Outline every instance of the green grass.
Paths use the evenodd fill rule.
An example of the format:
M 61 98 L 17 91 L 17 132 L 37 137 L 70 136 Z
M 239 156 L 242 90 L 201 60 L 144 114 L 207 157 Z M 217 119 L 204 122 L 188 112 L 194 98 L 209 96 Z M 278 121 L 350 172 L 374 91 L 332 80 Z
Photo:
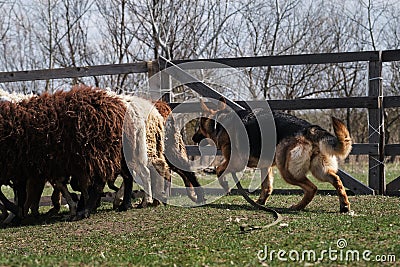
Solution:
M 349 196 L 353 214 L 339 214 L 338 196 L 325 196 L 317 195 L 304 212 L 289 212 L 286 208 L 300 200 L 302 196 L 294 195 L 272 195 L 267 205 L 280 211 L 284 219 L 280 225 L 248 233 L 240 233 L 239 226 L 244 223 L 254 225 L 264 225 L 273 221 L 271 214 L 255 210 L 239 196 L 226 196 L 209 205 L 193 208 L 185 208 L 170 206 L 142 209 L 133 209 L 126 212 L 116 212 L 111 209 L 111 203 L 103 203 L 98 212 L 87 219 L 76 222 L 69 222 L 65 219 L 68 211 L 64 207 L 61 216 L 47 220 L 44 215 L 39 218 L 29 218 L 23 226 L 0 229 L 0 266 L 288 266 L 303 266 L 313 264 L 324 266 L 350 265 L 365 266 L 374 266 L 379 263 L 372 261 L 345 261 L 346 252 L 359 251 L 361 259 L 365 250 L 371 250 L 370 259 L 374 260 L 377 255 L 395 255 L 398 264 L 400 260 L 400 224 L 399 220 L 400 198 L 380 196 Z M 277 253 L 280 250 L 295 256 L 294 252 L 314 251 L 318 258 L 323 250 L 338 250 L 337 255 L 339 259 L 330 261 L 329 255 L 325 254 L 322 261 L 291 261 L 287 254 L 283 255 L 288 261 L 279 261 Z M 263 261 L 258 260 L 257 253 L 266 249 L 272 254 L 272 260 L 268 257 Z M 275 188 L 290 188 L 277 176 L 275 182 Z M 347 241 L 347 246 L 341 250 L 337 248 L 337 242 L 341 237 Z M 356 178 L 363 176 L 357 167 L 347 166 L 349 172 L 354 171 Z M 393 165 L 390 178 L 399 174 L 397 165 Z M 216 179 L 212 176 L 203 176 L 201 181 L 210 182 Z M 41 207 L 41 212 L 46 212 L 50 207 Z M 315 182 L 320 189 L 325 183 Z M 393 262 L 385 262 L 386 266 L 393 266 Z M 327 184 L 326 189 L 332 189 L 331 185 Z M 46 192 L 51 194 L 49 187 Z M 340 259 L 340 252 L 344 256 Z
M 239 230 L 239 226 L 243 223 L 262 225 L 272 221 L 272 215 L 253 210 L 240 196 L 227 196 L 208 206 L 193 208 L 184 208 L 169 206 L 144 209 L 136 209 L 120 213 L 110 210 L 110 204 L 103 204 L 101 210 L 87 219 L 76 222 L 63 221 L 61 217 L 49 222 L 42 220 L 36 225 L 13 227 L 0 230 L 0 265 L 59 266 L 71 265 L 92 266 L 175 266 L 228 266 L 287 265 L 276 258 L 262 262 L 257 258 L 257 252 L 267 246 L 269 250 L 301 251 L 314 250 L 319 253 L 330 248 L 337 249 L 336 241 L 340 238 L 346 239 L 348 246 L 342 251 L 353 250 L 371 250 L 373 255 L 395 255 L 400 258 L 399 236 L 400 226 L 398 218 L 400 199 L 395 197 L 369 196 L 350 197 L 354 215 L 338 214 L 338 202 L 336 196 L 317 196 L 305 212 L 282 212 L 284 218 L 283 225 L 243 234 Z M 274 195 L 267 205 L 278 208 L 284 208 L 299 200 L 300 196 L 284 196 Z M 322 263 L 328 265 L 346 264 L 345 261 L 330 261 L 327 256 Z

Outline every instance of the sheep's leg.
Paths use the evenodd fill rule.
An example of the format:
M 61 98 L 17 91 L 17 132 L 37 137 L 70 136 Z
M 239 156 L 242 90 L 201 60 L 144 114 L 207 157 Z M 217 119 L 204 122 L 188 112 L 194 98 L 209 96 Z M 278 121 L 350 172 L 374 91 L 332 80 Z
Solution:
M 162 196 L 161 201 L 166 205 L 171 193 L 171 184 L 172 182 L 171 173 L 168 167 L 167 169 L 166 167 L 164 177 L 166 179 L 162 179 L 161 184 L 161 189 L 162 193 L 161 198 Z M 167 168 L 167 165 L 166 166 Z
M 141 176 L 143 183 L 143 188 L 146 193 L 146 194 L 142 201 L 139 205 L 138 207 L 140 208 L 144 208 L 152 204 L 153 203 L 152 190 L 151 185 L 151 181 L 150 172 L 148 168 L 144 166 L 142 166 L 141 172 Z
M 89 213 L 88 211 L 89 193 L 88 188 L 81 188 L 81 196 L 79 202 L 79 209 L 76 215 L 77 216 L 72 217 L 72 220 L 79 220 L 88 217 Z
M 32 178 L 27 180 L 26 193 L 27 193 L 23 212 L 23 213 L 25 217 L 28 213 L 30 208 L 32 210 L 31 211 L 34 216 L 38 216 L 39 214 L 39 205 L 42 193 L 44 189 L 45 184 L 45 180 L 41 179 L 32 179 Z
M 153 195 L 153 206 L 156 206 L 160 204 L 160 202 L 166 204 L 168 199 L 168 195 L 165 190 L 166 190 L 165 185 L 166 183 L 169 184 L 171 183 L 171 175 L 168 166 L 164 160 L 160 159 L 155 159 L 157 160 L 153 160 L 152 165 L 149 169 L 150 170 L 151 184 Z
M 55 188 L 61 192 L 63 196 L 66 200 L 68 205 L 69 205 L 70 211 L 70 216 L 71 218 L 75 218 L 77 213 L 77 204 L 73 199 L 71 195 L 68 190 L 67 186 L 61 181 L 58 181 L 53 184 L 54 188 Z
M 171 170 L 177 173 L 182 179 L 185 185 L 187 192 L 188 197 L 194 202 L 199 203 L 205 203 L 204 190 L 201 186 L 196 177 L 195 173 L 187 170 L 190 170 L 190 165 L 187 160 L 181 157 L 176 156 L 176 158 L 174 158 L 174 161 L 179 162 L 179 166 L 183 166 L 183 169 L 179 168 L 173 164 L 167 159 L 169 158 L 166 159 L 167 163 Z M 171 153 L 171 156 L 176 155 Z
M 18 208 L 18 217 L 22 219 L 22 218 L 26 217 L 24 215 L 24 205 L 27 198 L 27 181 L 25 180 L 21 182 L 21 180 L 14 188 L 14 194 L 16 197 L 16 201 Z
M 8 212 L 4 205 L 0 203 L 1 218 L 0 216 L 1 220 L 3 220 L 8 217 Z
M 133 182 L 133 177 L 129 171 L 126 165 L 125 164 L 122 171 L 123 181 L 123 185 L 120 189 L 118 193 L 116 194 L 116 198 L 121 195 L 122 191 L 123 193 L 123 197 L 121 205 L 119 205 L 119 211 L 125 211 L 132 208 L 132 201 L 131 196 L 132 198 Z
M 7 199 L 1 190 L 1 187 L 0 189 L 0 200 L 1 200 L 6 211 L 10 211 L 10 212 L 3 222 L 3 224 L 7 224 L 11 223 L 18 213 L 18 207 L 13 203 Z M 3 213 L 5 216 L 7 213 L 8 212 Z
M 125 211 L 131 208 L 132 206 L 132 199 L 131 201 L 133 186 L 133 178 L 131 179 L 125 179 L 124 182 L 124 195 L 123 200 L 119 208 L 120 211 Z
M 53 190 L 53 192 L 51 196 L 51 199 L 53 206 L 46 214 L 51 217 L 52 216 L 57 215 L 61 208 L 61 200 L 62 196 L 61 191 L 54 187 Z
M 164 187 L 164 180 L 160 175 L 158 171 L 152 166 L 150 166 L 149 171 L 150 169 L 151 185 L 153 201 L 151 205 L 154 206 L 158 206 L 161 202 L 165 200 Z
M 122 182 L 121 186 L 117 192 L 116 192 L 113 203 L 113 209 L 116 209 L 120 207 L 122 203 L 124 196 L 124 182 Z
M 83 214 L 86 219 L 87 216 L 88 218 L 90 214 L 96 211 L 97 207 L 100 206 L 100 200 L 101 194 L 103 191 L 105 184 L 106 183 L 101 182 L 89 187 L 88 190 L 88 198 L 84 214 Z
M 123 165 L 123 168 L 121 174 L 123 181 L 120 188 L 118 190 L 115 195 L 113 203 L 113 209 L 117 209 L 120 211 L 125 211 L 131 208 L 132 208 L 132 200 L 133 181 L 133 177 L 129 171 L 126 165 Z M 127 185 L 132 189 L 126 189 L 126 188 L 125 184 L 129 184 Z
M 18 221 L 17 222 L 18 224 L 22 218 L 23 220 L 24 214 L 24 207 L 26 196 L 26 181 L 19 181 L 19 183 L 14 184 L 14 187 L 13 187 L 15 203 L 13 203 L 7 199 L 3 193 L 0 187 L 0 199 L 3 203 L 5 208 L 9 211 L 11 212 L 8 216 L 3 222 L 4 224 L 8 224 L 12 222 L 14 220 L 15 223 L 15 217 Z
M 116 181 L 108 181 L 107 184 L 110 189 L 116 191 L 114 192 L 118 192 L 119 190 L 119 188 L 113 183 Z

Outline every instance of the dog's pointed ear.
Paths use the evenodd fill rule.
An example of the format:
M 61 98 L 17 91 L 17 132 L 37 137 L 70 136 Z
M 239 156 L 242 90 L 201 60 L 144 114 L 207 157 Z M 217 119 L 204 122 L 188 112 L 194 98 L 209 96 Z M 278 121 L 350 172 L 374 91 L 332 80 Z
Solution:
M 218 110 L 224 110 L 226 107 L 226 101 L 224 97 L 222 97 L 219 99 Z
M 201 110 L 206 113 L 211 113 L 211 111 L 207 106 L 203 100 L 204 99 L 200 98 L 200 102 Z

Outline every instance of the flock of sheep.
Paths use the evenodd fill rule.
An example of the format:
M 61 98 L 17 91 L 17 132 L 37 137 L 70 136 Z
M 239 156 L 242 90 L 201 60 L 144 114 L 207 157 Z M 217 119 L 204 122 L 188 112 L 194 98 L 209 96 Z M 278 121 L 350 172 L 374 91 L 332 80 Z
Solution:
M 68 91 L 59 91 L 53 94 L 45 93 L 38 95 L 23 95 L 11 93 L 0 90 L 0 186 L 8 185 L 13 188 L 15 197 L 14 201 L 9 200 L 0 189 L 0 206 L 6 223 L 16 219 L 20 220 L 27 216 L 30 210 L 33 215 L 38 214 L 39 203 L 46 181 L 53 186 L 52 202 L 53 206 L 49 213 L 54 214 L 60 210 L 62 196 L 66 199 L 70 210 L 70 220 L 76 220 L 87 217 L 99 206 L 101 196 L 106 183 L 110 188 L 118 191 L 114 201 L 114 207 L 122 211 L 132 207 L 131 201 L 133 182 L 138 182 L 146 192 L 140 205 L 142 207 L 159 204 L 168 198 L 171 179 L 170 170 L 177 172 L 182 178 L 186 186 L 188 195 L 193 202 L 204 202 L 204 193 L 190 167 L 181 135 L 175 127 L 170 108 L 166 103 L 159 101 L 154 103 L 139 97 L 128 95 L 118 95 L 110 91 L 79 85 Z M 119 175 L 124 179 L 120 189 L 113 184 Z M 79 198 L 68 190 L 67 183 L 75 190 L 81 193 Z M 179 162 L 178 166 L 171 162 Z

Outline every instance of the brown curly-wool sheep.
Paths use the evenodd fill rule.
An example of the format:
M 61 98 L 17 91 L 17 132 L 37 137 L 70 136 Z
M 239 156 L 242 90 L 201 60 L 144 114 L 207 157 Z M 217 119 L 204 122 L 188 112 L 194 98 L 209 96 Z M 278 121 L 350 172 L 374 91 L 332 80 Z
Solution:
M 0 175 L 0 182 L 5 185 L 11 181 L 17 193 L 18 203 L 18 215 L 23 216 L 22 206 L 25 201 L 27 185 L 34 186 L 43 184 L 43 180 L 49 180 L 66 198 L 71 210 L 71 217 L 75 219 L 87 216 L 95 209 L 99 195 L 107 181 L 130 166 L 135 171 L 145 176 L 149 174 L 147 167 L 147 154 L 141 143 L 145 142 L 144 120 L 134 112 L 127 112 L 126 105 L 118 98 L 109 96 L 104 90 L 82 86 L 78 86 L 67 92 L 57 92 L 53 95 L 45 94 L 25 100 L 19 103 L 5 102 L 0 103 L 0 167 L 3 171 Z M 65 177 L 72 176 L 72 183 L 82 192 L 83 206 L 81 211 L 77 215 L 76 204 L 71 197 L 64 183 Z M 123 204 L 124 210 L 130 206 L 130 196 L 132 188 L 132 176 L 124 175 L 125 190 Z M 124 136 L 128 136 L 127 148 L 134 152 L 134 162 L 125 162 L 122 153 L 122 140 Z M 126 112 L 132 115 L 129 127 L 123 131 Z M 28 180 L 37 179 L 37 183 Z

